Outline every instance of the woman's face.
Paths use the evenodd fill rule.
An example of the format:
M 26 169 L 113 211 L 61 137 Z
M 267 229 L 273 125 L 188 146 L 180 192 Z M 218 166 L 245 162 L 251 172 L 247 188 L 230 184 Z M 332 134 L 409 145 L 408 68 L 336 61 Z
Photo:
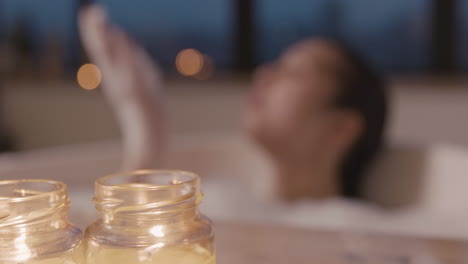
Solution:
M 326 122 L 326 110 L 336 93 L 337 81 L 336 72 L 337 66 L 343 64 L 343 59 L 335 46 L 322 40 L 306 40 L 291 47 L 277 60 L 261 67 L 256 71 L 245 117 L 247 129 L 254 137 L 258 141 L 270 150 L 281 149 L 296 140 L 320 141 L 322 127 Z

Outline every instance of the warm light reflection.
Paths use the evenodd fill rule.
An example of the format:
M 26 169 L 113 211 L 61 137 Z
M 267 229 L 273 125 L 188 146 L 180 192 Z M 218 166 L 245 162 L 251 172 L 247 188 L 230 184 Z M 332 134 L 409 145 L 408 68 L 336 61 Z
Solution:
M 101 72 L 100 70 L 96 65 L 92 64 L 83 64 L 79 69 L 77 73 L 77 79 L 78 83 L 83 89 L 87 90 L 91 90 L 96 89 L 99 85 L 101 81 Z
M 204 55 L 203 58 L 203 66 L 200 72 L 193 76 L 197 79 L 200 80 L 207 80 L 213 77 L 213 76 L 215 72 L 215 66 L 214 62 L 210 56 Z
M 24 228 L 22 228 L 22 232 L 18 237 L 14 239 L 14 242 L 13 242 L 16 249 L 20 252 L 16 257 L 16 261 L 21 262 L 27 261 L 31 256 L 32 254 L 28 244 L 26 240 L 27 237 Z
M 150 231 L 154 236 L 159 237 L 164 237 L 163 226 L 158 225 L 153 227 L 152 227 Z
M 204 60 L 203 55 L 198 51 L 194 49 L 186 49 L 179 52 L 176 58 L 176 67 L 180 74 L 187 76 L 193 76 L 201 72 L 202 68 L 203 68 Z

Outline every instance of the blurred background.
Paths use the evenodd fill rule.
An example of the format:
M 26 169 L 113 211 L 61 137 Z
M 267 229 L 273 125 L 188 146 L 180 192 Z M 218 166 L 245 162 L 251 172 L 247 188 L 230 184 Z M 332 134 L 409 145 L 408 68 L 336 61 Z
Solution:
M 239 129 L 239 117 L 251 72 L 255 66 L 276 58 L 286 47 L 294 42 L 310 36 L 327 36 L 341 41 L 356 50 L 378 69 L 387 74 L 392 84 L 392 109 L 389 135 L 390 141 L 421 143 L 447 142 L 468 145 L 468 124 L 462 120 L 468 115 L 468 83 L 465 75 L 468 70 L 468 0 L 398 0 L 386 1 L 364 0 L 286 0 L 170 0 L 148 1 L 99 0 L 107 9 L 112 20 L 123 27 L 135 38 L 144 45 L 166 72 L 171 124 L 171 131 L 177 133 L 213 131 L 235 131 Z M 100 79 L 80 45 L 76 20 L 78 9 L 89 1 L 55 0 L 0 0 L 0 126 L 2 151 L 16 151 L 118 138 L 118 129 L 100 93 L 99 85 Z
M 216 219 L 228 215 L 280 221 L 304 226 L 323 221 L 322 226 L 356 226 L 364 230 L 368 229 L 466 238 L 466 200 L 468 145 L 468 0 L 162 0 L 98 0 L 107 10 L 112 21 L 122 27 L 148 50 L 164 71 L 170 136 L 175 135 L 175 149 L 168 159 L 173 160 L 172 167 L 194 171 L 204 176 L 207 212 Z M 241 118 L 250 84 L 251 75 L 256 66 L 276 58 L 292 43 L 312 36 L 323 36 L 335 39 L 354 49 L 387 77 L 390 85 L 390 118 L 387 131 L 389 149 L 376 173 L 375 196 L 396 196 L 402 200 L 413 198 L 415 192 L 407 182 L 424 174 L 424 180 L 416 179 L 415 185 L 421 186 L 418 216 L 407 214 L 392 216 L 386 213 L 379 218 L 346 216 L 339 211 L 338 216 L 317 218 L 317 214 L 300 204 L 291 211 L 269 215 L 255 208 L 268 208 L 250 201 L 245 186 L 251 187 L 255 195 L 268 189 L 272 179 L 260 175 L 272 176 L 266 163 L 259 162 L 255 151 L 239 143 L 236 137 L 242 131 Z M 91 0 L 0 0 L 0 152 L 14 151 L 9 155 L 0 155 L 0 178 L 58 178 L 69 184 L 76 208 L 91 208 L 92 184 L 97 177 L 113 172 L 120 167 L 119 128 L 102 94 L 100 70 L 90 62 L 81 45 L 77 28 L 77 11 Z M 222 188 L 210 181 L 223 174 L 227 180 L 246 178 L 244 185 L 224 184 Z M 87 215 L 80 223 L 85 223 L 94 216 L 79 210 L 72 213 L 78 218 Z M 245 209 L 245 215 L 236 212 L 236 208 Z M 443 218 L 440 222 L 431 221 L 435 216 Z

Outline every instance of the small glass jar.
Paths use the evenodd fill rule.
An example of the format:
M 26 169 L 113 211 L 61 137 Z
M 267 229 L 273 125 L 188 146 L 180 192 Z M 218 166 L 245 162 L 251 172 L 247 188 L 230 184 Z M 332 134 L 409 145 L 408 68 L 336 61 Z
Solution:
M 60 182 L 47 180 L 11 180 L 9 181 L 0 181 L 0 263 L 5 264 L 21 263 L 34 264 L 77 264 L 82 263 L 83 257 L 81 243 L 81 231 L 69 223 L 67 216 L 70 204 L 70 200 L 67 194 L 66 184 Z
M 202 198 L 200 190 L 200 180 L 198 176 L 192 173 L 179 171 L 162 171 L 140 170 L 134 172 L 107 176 L 97 180 L 95 184 L 95 195 L 94 202 L 100 215 L 99 219 L 86 229 L 86 259 L 88 264 L 103 264 L 107 263 L 116 264 L 148 263 L 161 264 L 215 264 L 214 232 L 211 221 L 199 212 L 198 206 Z

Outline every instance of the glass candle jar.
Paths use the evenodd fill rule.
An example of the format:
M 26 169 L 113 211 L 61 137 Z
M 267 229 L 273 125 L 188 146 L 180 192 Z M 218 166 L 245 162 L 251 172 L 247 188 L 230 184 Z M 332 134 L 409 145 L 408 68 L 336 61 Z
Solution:
M 83 255 L 81 251 L 81 233 L 79 229 L 70 224 L 67 218 L 70 202 L 65 184 L 57 181 L 41 180 L 13 180 L 9 181 L 0 181 L 0 263 L 5 264 L 21 263 L 34 264 L 77 264 L 82 263 Z
M 112 175 L 97 180 L 95 186 L 95 195 L 94 202 L 100 215 L 99 219 L 86 229 L 86 259 L 88 264 L 127 264 L 138 263 L 171 264 L 215 264 L 214 232 L 211 221 L 200 213 L 198 207 L 202 197 L 200 190 L 200 180 L 198 176 L 192 173 L 179 171 L 161 171 L 142 170 L 129 173 Z

